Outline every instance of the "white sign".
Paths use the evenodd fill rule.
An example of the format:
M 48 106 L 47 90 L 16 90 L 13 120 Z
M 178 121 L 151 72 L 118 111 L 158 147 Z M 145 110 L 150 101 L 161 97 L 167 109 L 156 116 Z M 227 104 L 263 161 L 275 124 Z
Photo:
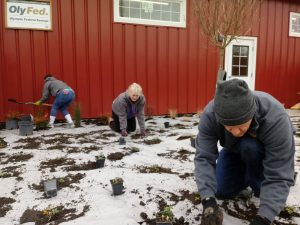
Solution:
M 51 4 L 50 0 L 46 1 L 30 1 L 10 0 L 6 0 L 6 28 L 23 29 L 29 29 L 48 30 L 52 30 Z

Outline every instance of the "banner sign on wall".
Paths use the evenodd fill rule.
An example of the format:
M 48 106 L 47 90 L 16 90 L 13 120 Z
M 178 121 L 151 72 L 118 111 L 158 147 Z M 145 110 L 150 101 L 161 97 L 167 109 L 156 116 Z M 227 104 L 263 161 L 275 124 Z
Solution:
M 52 30 L 52 9 L 51 0 L 32 0 L 27 1 L 23 0 L 5 0 L 6 4 L 5 5 L 5 14 L 6 28 L 19 29 L 24 29 L 45 30 Z

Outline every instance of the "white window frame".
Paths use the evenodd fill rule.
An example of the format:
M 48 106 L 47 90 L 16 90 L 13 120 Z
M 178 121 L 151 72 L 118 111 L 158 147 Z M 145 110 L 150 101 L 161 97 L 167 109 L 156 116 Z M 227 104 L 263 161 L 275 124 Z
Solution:
M 180 3 L 181 7 L 180 8 L 180 22 L 162 21 L 157 20 L 145 19 L 131 18 L 121 17 L 119 13 L 120 12 L 119 7 L 120 9 L 120 0 L 114 0 L 114 22 L 126 23 L 137 24 L 149 25 L 156 26 L 163 26 L 176 27 L 185 28 L 186 26 L 186 1 L 188 0 L 160 0 L 163 2 L 176 2 Z
M 289 36 L 296 37 L 300 37 L 300 32 L 294 32 L 292 29 L 292 19 L 296 17 L 299 17 L 300 19 L 300 13 L 292 12 L 290 12 L 289 23 Z

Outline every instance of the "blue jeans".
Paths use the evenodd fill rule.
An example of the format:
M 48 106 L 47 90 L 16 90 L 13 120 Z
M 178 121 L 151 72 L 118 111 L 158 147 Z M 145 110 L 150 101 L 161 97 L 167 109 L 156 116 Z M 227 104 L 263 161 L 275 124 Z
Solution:
M 56 117 L 57 111 L 60 110 L 63 114 L 64 116 L 70 113 L 68 111 L 67 109 L 70 104 L 71 104 L 75 97 L 75 95 L 73 91 L 67 90 L 69 91 L 64 91 L 62 90 L 57 94 L 54 102 L 51 109 L 50 115 Z
M 264 179 L 263 172 L 263 166 L 262 162 L 265 156 L 265 152 L 264 147 L 261 142 L 249 136 L 245 136 L 237 143 L 231 151 L 225 148 L 222 149 L 217 160 L 216 172 L 217 184 L 217 190 L 216 197 L 231 198 L 238 194 L 242 190 L 249 186 L 251 187 L 254 192 L 255 196 L 259 196 L 261 184 Z

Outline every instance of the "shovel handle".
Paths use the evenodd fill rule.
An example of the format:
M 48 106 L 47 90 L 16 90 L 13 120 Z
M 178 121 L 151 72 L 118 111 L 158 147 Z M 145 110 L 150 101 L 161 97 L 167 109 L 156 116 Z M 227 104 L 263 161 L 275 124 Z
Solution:
M 42 103 L 41 106 L 47 106 L 51 107 L 52 105 L 53 104 Z M 35 105 L 34 102 L 27 102 L 24 104 Z

